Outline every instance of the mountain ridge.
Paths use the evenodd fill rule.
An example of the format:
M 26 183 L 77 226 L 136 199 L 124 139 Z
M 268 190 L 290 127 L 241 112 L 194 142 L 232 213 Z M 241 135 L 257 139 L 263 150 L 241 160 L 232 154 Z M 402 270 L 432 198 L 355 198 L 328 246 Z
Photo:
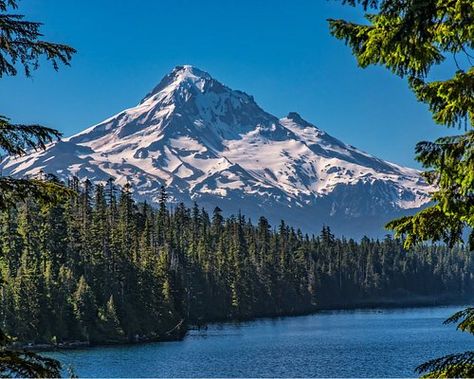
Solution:
M 160 186 L 165 184 L 173 202 L 182 201 L 187 204 L 195 201 L 208 208 L 218 206 L 230 213 L 241 211 L 254 219 L 263 214 L 275 225 L 282 218 L 306 231 L 317 231 L 322 223 L 332 225 L 336 231 L 349 235 L 380 234 L 383 223 L 391 218 L 417 210 L 428 203 L 430 188 L 419 175 L 418 171 L 385 161 L 344 143 L 323 131 L 294 112 L 280 119 L 262 109 L 249 94 L 231 89 L 194 66 L 178 66 L 161 80 L 138 104 L 59 142 L 49 145 L 45 151 L 35 152 L 21 158 L 5 158 L 0 165 L 5 174 L 18 176 L 35 174 L 42 170 L 65 178 L 72 175 L 98 182 L 114 177 L 119 185 L 129 182 L 134 186 L 136 199 L 157 202 Z

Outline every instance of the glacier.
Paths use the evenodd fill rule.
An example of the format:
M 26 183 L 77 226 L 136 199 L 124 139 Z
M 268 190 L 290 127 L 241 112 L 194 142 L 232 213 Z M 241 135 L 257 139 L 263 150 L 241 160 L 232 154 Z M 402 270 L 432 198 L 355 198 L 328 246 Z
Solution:
M 330 225 L 333 230 L 348 237 L 379 236 L 387 233 L 382 229 L 385 222 L 395 217 L 412 213 L 428 204 L 432 190 L 424 181 L 417 170 L 391 163 L 366 153 L 331 136 L 294 112 L 280 119 L 259 107 L 253 97 L 241 91 L 231 89 L 196 67 L 185 65 L 175 68 L 148 94 L 134 107 L 125 110 L 75 135 L 51 144 L 43 151 L 35 151 L 21 157 L 6 157 L 0 164 L 3 174 L 17 177 L 37 175 L 41 172 L 52 173 L 65 180 L 72 176 L 97 182 L 104 182 L 113 176 L 117 185 L 132 184 L 135 198 L 153 203 L 158 201 L 161 186 L 165 185 L 172 203 L 183 202 L 188 205 L 196 202 L 210 211 L 217 205 L 228 214 L 243 213 L 254 221 L 263 215 L 275 226 L 282 220 L 307 232 L 318 232 L 323 224 Z

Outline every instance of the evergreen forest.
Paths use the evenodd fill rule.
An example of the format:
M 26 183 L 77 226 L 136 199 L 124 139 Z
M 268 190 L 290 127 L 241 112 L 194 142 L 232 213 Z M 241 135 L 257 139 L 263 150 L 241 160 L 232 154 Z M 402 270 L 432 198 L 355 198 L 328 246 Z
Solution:
M 258 317 L 302 314 L 326 308 L 384 305 L 415 305 L 468 300 L 474 289 L 474 254 L 459 246 L 449 249 L 445 246 L 423 245 L 407 250 L 403 246 L 403 241 L 386 236 L 382 241 L 365 237 L 360 241 L 335 237 L 327 226 L 318 235 L 308 235 L 282 222 L 273 226 L 263 217 L 253 223 L 242 215 L 225 217 L 219 207 L 209 213 L 195 204 L 191 209 L 182 204 L 172 205 L 163 187 L 157 207 L 133 201 L 133 189 L 129 184 L 120 188 L 111 180 L 104 184 L 95 185 L 72 178 L 67 185 L 76 195 L 53 204 L 30 198 L 3 211 L 0 216 L 0 270 L 3 282 L 0 311 L 1 329 L 18 343 L 57 344 L 79 341 L 95 344 L 177 339 L 182 338 L 190 327 L 200 327 L 211 321 L 242 320 Z

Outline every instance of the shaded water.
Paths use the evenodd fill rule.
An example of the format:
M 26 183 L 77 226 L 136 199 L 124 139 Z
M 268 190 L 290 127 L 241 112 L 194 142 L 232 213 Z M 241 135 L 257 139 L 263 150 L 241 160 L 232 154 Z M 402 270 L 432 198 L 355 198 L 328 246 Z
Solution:
M 212 325 L 206 330 L 191 331 L 183 341 L 97 348 L 59 352 L 49 354 L 61 360 L 64 365 L 72 365 L 76 374 L 82 377 L 287 377 L 411 377 L 416 376 L 413 369 L 425 360 L 450 353 L 474 349 L 474 337 L 457 331 L 454 327 L 442 325 L 443 320 L 462 307 L 434 307 L 428 308 L 353 310 L 355 311 L 329 311 L 307 316 L 259 320 L 245 323 Z

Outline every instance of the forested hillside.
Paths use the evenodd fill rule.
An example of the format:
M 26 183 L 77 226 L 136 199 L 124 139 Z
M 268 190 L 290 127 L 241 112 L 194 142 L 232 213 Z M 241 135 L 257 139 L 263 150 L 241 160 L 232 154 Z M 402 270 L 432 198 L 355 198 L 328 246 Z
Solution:
M 430 188 L 416 170 L 390 163 L 347 144 L 302 118 L 298 113 L 292 112 L 280 119 L 262 109 L 250 95 L 231 89 L 196 67 L 185 65 L 176 67 L 134 107 L 126 109 L 107 119 L 55 144 L 49 144 L 44 151 L 31 151 L 23 156 L 0 159 L 0 169 L 3 174 L 17 177 L 34 176 L 44 169 L 65 180 L 74 174 L 82 180 L 93 179 L 94 183 L 103 182 L 113 175 L 123 187 L 127 180 L 133 183 L 135 198 L 152 202 L 159 196 L 161 183 L 168 183 L 167 191 L 176 201 L 191 204 L 193 200 L 210 210 L 217 206 L 224 208 L 228 214 L 242 212 L 256 220 L 263 215 L 273 224 L 278 224 L 283 213 L 288 224 L 296 224 L 305 231 L 310 232 L 326 223 L 339 232 L 360 238 L 365 234 L 383 236 L 383 225 L 388 221 L 419 209 L 431 201 Z
M 172 208 L 167 205 L 167 195 L 163 187 L 159 208 L 155 209 L 144 203 L 136 204 L 132 198 L 132 187 L 126 186 L 119 191 L 111 180 L 105 185 L 92 186 L 90 182 L 80 183 L 73 178 L 68 185 L 79 194 L 52 207 L 31 199 L 1 214 L 0 235 L 2 288 L 0 320 L 5 331 L 22 342 L 48 343 L 79 340 L 100 343 L 154 339 L 170 339 L 182 337 L 190 325 L 200 325 L 209 321 L 304 313 L 326 307 L 384 303 L 405 303 L 410 300 L 431 299 L 459 301 L 474 292 L 474 255 L 460 248 L 449 249 L 435 246 L 418 247 L 417 251 L 404 251 L 401 242 L 388 237 L 381 241 L 364 238 L 359 242 L 335 238 L 326 226 L 318 236 L 308 236 L 282 222 L 273 227 L 262 217 L 254 225 L 241 214 L 226 219 L 217 207 L 211 215 L 196 205 L 191 210 L 181 204 Z

